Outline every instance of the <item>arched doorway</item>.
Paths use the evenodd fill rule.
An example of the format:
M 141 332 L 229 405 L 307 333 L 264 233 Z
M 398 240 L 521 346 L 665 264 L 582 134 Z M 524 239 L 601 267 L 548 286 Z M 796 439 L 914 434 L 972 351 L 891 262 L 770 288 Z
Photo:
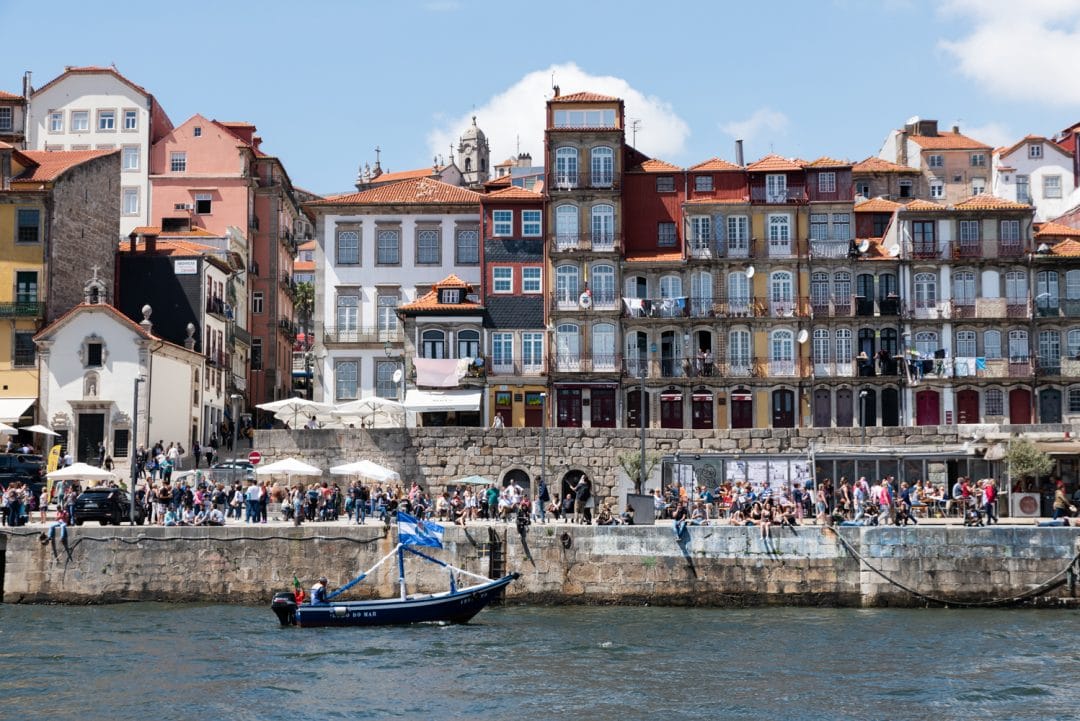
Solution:
M 1039 423 L 1057 424 L 1062 422 L 1062 394 L 1060 390 L 1053 388 L 1047 388 L 1039 391 Z
M 1009 392 L 1009 423 L 1014 424 L 1027 424 L 1031 423 L 1031 394 L 1029 390 L 1022 388 L 1015 388 Z
M 579 481 L 583 477 L 591 481 L 582 471 L 574 469 L 567 472 L 563 475 L 560 485 L 560 499 L 564 499 L 567 493 L 573 494 L 573 489 Z M 595 488 L 590 489 L 595 493 Z
M 861 426 L 870 427 L 877 426 L 877 395 L 876 390 L 869 388 L 859 390 L 859 417 Z
M 732 429 L 745 429 L 753 427 L 753 411 L 752 394 L 749 390 L 743 389 L 738 389 L 731 393 L 731 421 L 730 425 Z
M 795 393 L 787 389 L 778 389 L 772 393 L 772 426 L 775 428 L 793 428 L 795 425 Z
M 900 425 L 899 399 L 899 391 L 895 388 L 886 388 L 881 391 L 882 421 L 882 425 L 893 427 Z
M 641 414 L 641 408 L 642 392 L 639 390 L 630 390 L 626 396 L 626 426 L 629 428 L 641 428 L 641 423 L 639 417 Z M 649 425 L 649 413 L 650 413 L 648 393 L 645 391 L 645 398 L 643 422 L 647 428 Z
M 713 397 L 712 393 L 705 389 L 698 389 L 692 393 L 692 428 L 697 429 L 712 429 L 714 426 L 713 409 Z
M 979 395 L 977 391 L 972 389 L 965 389 L 957 392 L 957 422 L 961 424 L 969 424 L 978 423 L 980 419 L 979 408 Z
M 501 485 L 504 489 L 513 483 L 522 488 L 525 493 L 527 493 L 529 498 L 532 498 L 532 481 L 528 473 L 521 469 L 510 469 L 503 477 Z
M 661 393 L 661 428 L 679 429 L 683 428 L 683 394 L 676 390 L 669 390 Z
M 813 414 L 815 427 L 831 427 L 832 423 L 832 401 L 831 392 L 826 389 L 815 389 L 813 397 L 814 409 Z
M 836 395 L 836 425 L 839 427 L 851 427 L 854 422 L 854 412 L 853 391 L 849 388 L 842 388 L 837 390 Z
M 916 393 L 916 425 L 922 426 L 927 425 L 940 425 L 940 397 L 938 392 L 933 390 L 923 390 Z

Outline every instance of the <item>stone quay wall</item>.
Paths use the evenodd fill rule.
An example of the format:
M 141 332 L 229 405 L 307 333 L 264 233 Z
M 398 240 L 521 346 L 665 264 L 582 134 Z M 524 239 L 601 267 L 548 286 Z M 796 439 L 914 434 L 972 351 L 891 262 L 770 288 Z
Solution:
M 532 525 L 523 536 L 507 525 L 447 528 L 440 558 L 478 575 L 516 571 L 522 576 L 508 588 L 507 600 L 514 603 L 742 606 L 746 605 L 923 606 L 931 602 L 915 593 L 949 603 L 978 603 L 1030 594 L 1052 578 L 1064 582 L 1051 590 L 1039 591 L 1029 604 L 1078 607 L 1076 583 L 1080 534 L 1075 528 L 989 527 L 841 528 L 842 542 L 832 530 L 818 528 L 774 529 L 774 538 L 766 544 L 755 528 L 722 526 L 689 528 L 686 540 L 677 543 L 669 526 L 606 527 L 550 525 Z M 60 545 L 41 545 L 33 533 L 0 534 L 4 560 L 2 598 L 6 603 L 97 603 L 155 600 L 268 604 L 274 592 L 291 588 L 294 575 L 308 587 L 317 575 L 327 575 L 332 586 L 344 584 L 394 548 L 396 534 L 379 526 L 234 527 L 219 528 L 116 528 L 80 527 L 70 529 L 69 553 Z M 348 599 L 396 595 L 396 564 L 390 562 L 349 593 Z M 411 588 L 418 591 L 446 590 L 446 570 L 413 558 L 407 561 Z M 504 568 L 493 568 L 493 559 L 504 558 Z M 503 553 L 491 553 L 494 541 Z

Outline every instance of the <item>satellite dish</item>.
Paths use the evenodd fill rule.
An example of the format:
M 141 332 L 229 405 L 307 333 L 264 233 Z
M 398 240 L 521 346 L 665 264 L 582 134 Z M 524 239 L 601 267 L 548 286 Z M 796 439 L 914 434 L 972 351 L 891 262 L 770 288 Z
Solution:
M 755 270 L 754 266 L 750 265 L 752 266 L 748 266 L 746 270 L 746 274 L 747 278 L 753 278 L 755 274 Z
M 901 250 L 899 244 L 895 244 L 888 246 L 887 251 L 889 256 L 894 258 L 899 256 Z
M 797 342 L 800 344 L 805 344 L 809 337 L 809 333 L 805 328 L 799 331 L 797 338 Z
M 403 375 L 402 370 L 399 368 L 393 372 L 392 378 L 394 383 L 400 383 Z
M 869 250 L 870 244 L 869 239 L 864 239 L 859 243 L 858 248 L 859 252 L 865 254 Z

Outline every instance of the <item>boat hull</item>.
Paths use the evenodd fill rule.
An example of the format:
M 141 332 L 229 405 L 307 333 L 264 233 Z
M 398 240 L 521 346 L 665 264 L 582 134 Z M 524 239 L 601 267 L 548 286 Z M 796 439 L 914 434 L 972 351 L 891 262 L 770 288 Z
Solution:
M 321 627 L 398 625 L 421 623 L 466 623 L 484 608 L 497 598 L 499 594 L 518 574 L 514 573 L 487 583 L 448 593 L 419 596 L 403 599 L 391 599 L 345 602 L 314 605 L 304 604 L 295 608 L 294 616 L 296 625 L 306 628 Z M 282 615 L 274 608 L 280 619 Z

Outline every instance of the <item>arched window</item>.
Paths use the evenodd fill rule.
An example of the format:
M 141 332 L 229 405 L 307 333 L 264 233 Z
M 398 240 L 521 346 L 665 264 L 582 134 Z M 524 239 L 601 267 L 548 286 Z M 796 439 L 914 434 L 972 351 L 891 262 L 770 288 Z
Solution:
M 836 344 L 835 360 L 839 363 L 849 363 L 853 361 L 854 357 L 854 353 L 852 347 L 852 333 L 851 329 L 846 328 L 836 329 L 835 336 Z
M 923 357 L 933 357 L 934 352 L 940 348 L 938 332 L 930 331 L 923 331 L 915 334 L 916 351 Z
M 691 273 L 691 314 L 695 317 L 705 317 L 711 313 L 713 301 L 713 286 L 712 273 L 705 271 Z
M 1026 305 L 1028 296 L 1028 277 L 1025 271 L 1014 270 L 1006 272 L 1005 276 L 1006 292 L 1007 305 Z
M 794 289 L 793 274 L 788 271 L 779 271 L 772 273 L 770 279 L 770 306 L 773 316 L 779 316 L 788 317 L 794 315 Z
M 556 149 L 556 173 L 555 180 L 556 188 L 570 188 L 577 187 L 578 183 L 578 162 L 579 154 L 577 148 L 564 146 Z
M 915 286 L 915 308 L 922 309 L 936 308 L 937 302 L 937 279 L 934 273 L 917 273 L 914 278 Z
M 986 390 L 984 394 L 984 416 L 1004 416 L 1004 392 L 1000 389 L 992 388 Z
M 973 271 L 967 270 L 961 270 L 955 272 L 953 276 L 953 300 L 959 305 L 974 305 L 976 295 L 975 282 L 975 275 Z
M 843 305 L 849 303 L 852 296 L 852 276 L 850 272 L 846 271 L 837 271 L 833 277 L 833 293 L 835 301 L 839 305 Z
M 561 265 L 556 268 L 556 298 L 558 303 L 562 305 L 572 304 L 577 305 L 580 293 L 580 275 L 579 268 L 574 265 Z
M 750 292 L 750 280 L 746 273 L 742 271 L 728 273 L 727 282 L 727 289 L 729 309 L 729 314 L 744 316 L 749 314 L 751 297 Z
M 778 329 L 773 331 L 770 337 L 770 376 L 790 376 L 795 374 L 794 351 L 794 332 L 786 329 Z
M 648 298 L 648 288 L 647 279 L 642 276 L 630 276 L 624 278 L 624 297 L 642 299 Z
M 598 204 L 591 207 L 591 238 L 593 250 L 611 250 L 614 246 L 614 207 L 607 204 Z
M 599 323 L 592 326 L 592 370 L 613 370 L 615 366 L 615 325 L 608 323 Z
M 983 334 L 983 356 L 990 360 L 998 360 L 1002 358 L 1002 341 L 1001 331 L 997 330 L 986 330 Z
M 446 351 L 445 332 L 440 330 L 424 330 L 421 336 L 422 342 L 422 357 L 426 358 L 443 359 L 447 357 Z
M 580 230 L 578 208 L 572 204 L 563 204 L 556 207 L 556 245 L 558 249 L 576 248 L 578 246 Z
M 814 365 L 821 365 L 828 364 L 831 360 L 831 335 L 828 329 L 814 329 L 812 352 Z
M 462 330 L 457 332 L 457 358 L 464 359 L 470 359 L 477 358 L 480 354 L 480 335 L 478 331 L 474 330 Z
M 1008 331 L 1008 347 L 1009 361 L 1012 363 L 1023 363 L 1027 362 L 1030 356 L 1028 338 L 1028 334 L 1026 330 L 1017 329 Z
M 580 330 L 578 325 L 570 323 L 559 324 L 556 330 L 556 367 L 560 370 L 580 370 Z
M 749 331 L 744 329 L 732 329 L 728 335 L 728 355 L 729 371 L 731 375 L 740 376 L 749 376 L 751 368 L 751 336 Z
M 615 268 L 608 264 L 597 264 L 592 267 L 592 274 L 590 282 L 590 288 L 594 307 L 613 307 L 615 303 Z
M 613 184 L 614 168 L 614 153 L 611 147 L 600 146 L 596 147 L 591 150 L 591 185 L 594 187 L 611 187 Z
M 1076 360 L 1080 360 L 1080 329 L 1074 329 L 1069 330 L 1067 334 L 1067 357 Z
M 815 308 L 827 309 L 829 305 L 829 274 L 825 272 L 815 272 L 811 275 L 810 290 L 811 305 Z
M 682 288 L 682 280 L 680 276 L 676 275 L 665 275 L 660 278 L 661 317 L 677 317 L 683 315 L 682 310 L 677 299 L 685 300 Z
M 1054 271 L 1038 271 L 1036 278 L 1037 282 L 1035 302 L 1036 312 L 1041 315 L 1054 315 L 1058 314 L 1059 297 L 1058 273 Z
M 955 356 L 959 358 L 969 358 L 977 356 L 977 335 L 975 331 L 967 330 L 960 330 L 956 332 L 956 341 Z

